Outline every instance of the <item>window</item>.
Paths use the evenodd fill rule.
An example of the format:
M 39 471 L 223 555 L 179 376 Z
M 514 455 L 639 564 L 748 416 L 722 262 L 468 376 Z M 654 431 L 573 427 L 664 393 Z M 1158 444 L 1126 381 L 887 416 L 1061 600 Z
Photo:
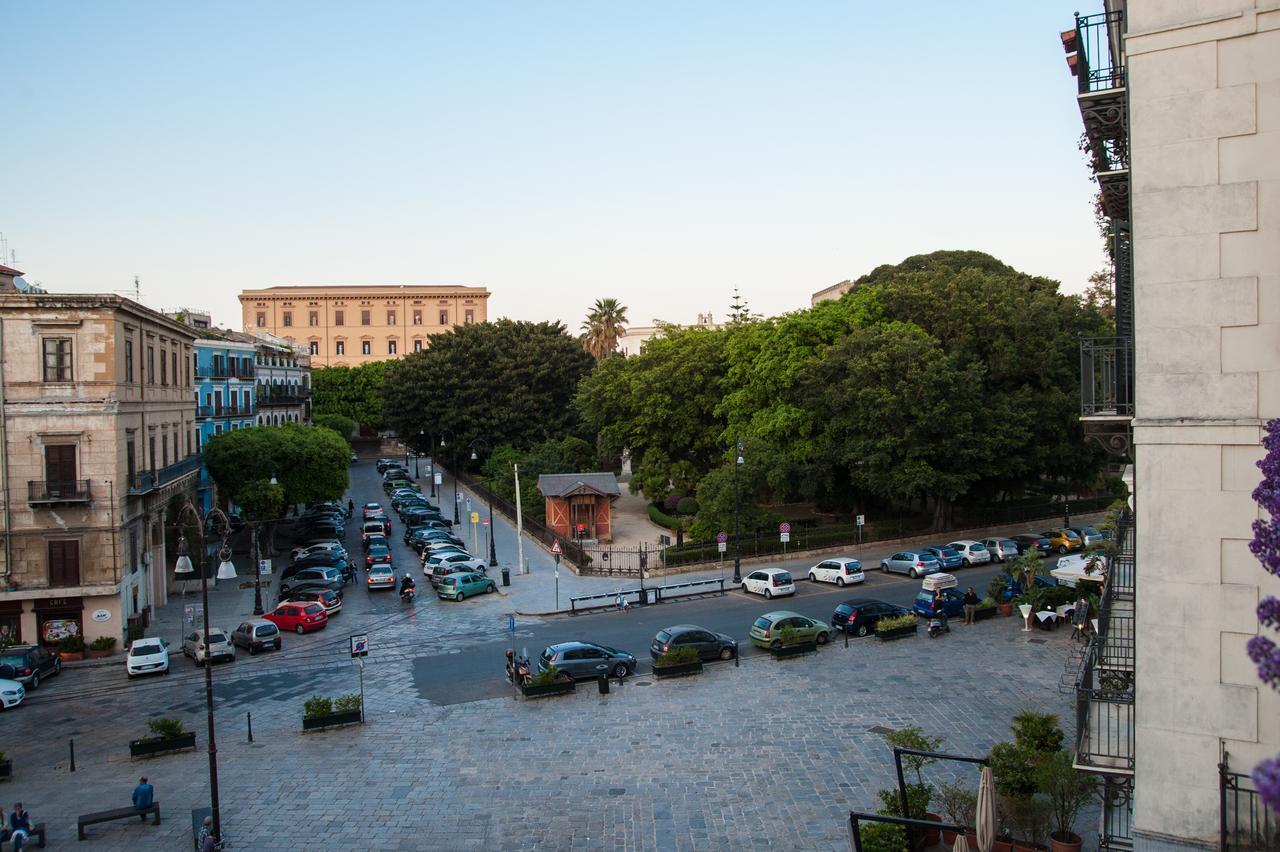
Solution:
M 45 382 L 66 382 L 72 380 L 72 338 L 44 338 L 43 343 L 43 376 Z
M 392 355 L 397 354 L 397 341 L 393 340 L 389 340 L 387 344 L 388 348 L 388 354 Z
M 363 310 L 361 313 L 361 325 L 367 326 L 371 324 L 371 312 L 367 310 Z
M 160 353 L 160 357 L 159 361 L 160 365 L 160 383 L 162 387 L 168 384 L 168 380 L 167 361 L 163 349 Z
M 474 309 L 465 309 L 465 324 L 472 324 L 474 321 Z
M 176 387 L 179 383 L 178 358 L 178 354 L 176 348 L 171 354 L 172 375 L 174 384 Z
M 155 352 L 153 346 L 147 346 L 147 384 L 155 384 Z
M 447 308 L 439 311 L 439 325 L 448 325 L 449 323 L 448 312 Z
M 292 326 L 292 311 L 284 311 L 282 314 L 282 322 L 283 326 L 288 327 Z
M 154 472 L 156 465 L 156 456 L 155 435 L 148 435 L 148 446 L 150 462 L 149 468 Z
M 422 340 L 417 339 L 413 341 L 413 351 L 418 352 L 422 351 Z
M 362 354 L 367 355 L 371 354 L 371 342 L 366 340 L 367 341 L 362 341 Z
M 189 387 L 191 386 L 192 364 L 196 355 L 193 354 L 191 359 L 185 359 L 186 361 L 184 368 L 184 382 L 185 386 Z
M 222 434 L 223 430 L 223 425 L 220 423 L 215 423 L 215 434 L 218 435 Z
M 413 325 L 422 325 L 422 310 L 414 310 L 412 313 L 412 321 Z
M 79 542 L 75 540 L 48 541 L 48 554 L 49 586 L 54 587 L 76 586 L 80 585 Z
M 133 382 L 134 367 L 133 354 L 133 344 L 132 340 L 124 340 L 124 379 L 128 384 Z
M 345 355 L 345 342 L 341 341 L 337 341 L 335 345 L 335 355 Z
M 334 310 L 334 326 L 344 326 L 344 311 L 340 310 Z
M 387 325 L 392 326 L 396 325 L 396 311 L 392 310 L 387 310 Z
M 319 323 L 318 318 L 318 311 L 310 311 L 308 317 L 310 326 L 318 326 Z
M 126 431 L 126 443 L 127 469 L 129 481 L 132 482 L 137 471 L 135 441 L 135 433 L 132 430 Z
M 266 326 L 266 314 L 263 312 L 258 312 L 256 315 L 256 326 L 261 328 Z
M 60 489 L 73 490 L 76 477 L 76 445 L 54 445 L 45 447 L 45 477 L 47 485 L 52 488 L 56 487 Z
M 319 354 L 319 343 L 315 341 L 311 341 L 309 344 L 309 351 L 310 355 L 315 356 Z
M 169 437 L 167 433 L 161 436 L 162 460 L 161 467 L 167 467 L 169 463 Z

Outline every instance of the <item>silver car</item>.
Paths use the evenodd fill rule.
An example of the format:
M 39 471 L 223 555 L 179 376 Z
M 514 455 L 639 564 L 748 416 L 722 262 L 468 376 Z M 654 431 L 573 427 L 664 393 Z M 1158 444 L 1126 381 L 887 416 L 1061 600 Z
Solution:
M 991 554 L 994 561 L 999 562 L 1003 562 L 1008 559 L 1015 557 L 1019 554 L 1019 548 L 1016 542 L 1007 538 L 989 538 L 982 541 Z
M 929 574 L 935 573 L 941 570 L 939 560 L 931 554 L 923 551 L 901 551 L 882 560 L 880 564 L 882 572 L 888 572 L 906 574 L 914 579 Z
M 193 631 L 185 636 L 182 643 L 182 651 L 185 656 L 189 656 L 199 665 L 203 665 L 208 661 L 223 659 L 234 661 L 235 657 L 235 648 L 226 632 L 218 628 L 210 628 L 208 635 L 208 642 L 204 641 L 204 630 Z
M 629 653 L 607 646 L 584 642 L 566 642 L 548 646 L 538 658 L 538 671 L 545 671 L 553 667 L 577 679 L 609 676 L 620 679 L 634 673 L 637 659 Z

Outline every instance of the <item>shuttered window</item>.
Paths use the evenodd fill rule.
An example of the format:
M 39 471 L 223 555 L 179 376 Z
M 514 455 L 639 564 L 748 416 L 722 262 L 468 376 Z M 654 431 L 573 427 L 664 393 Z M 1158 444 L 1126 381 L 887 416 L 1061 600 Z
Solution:
M 79 542 L 75 540 L 48 541 L 49 586 L 53 587 L 80 586 Z

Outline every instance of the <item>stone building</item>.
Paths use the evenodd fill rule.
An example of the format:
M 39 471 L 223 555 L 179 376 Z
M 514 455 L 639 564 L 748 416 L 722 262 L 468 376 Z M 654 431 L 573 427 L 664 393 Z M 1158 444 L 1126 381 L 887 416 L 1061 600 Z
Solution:
M 191 492 L 200 463 L 196 445 L 192 329 L 119 295 L 22 294 L 12 289 L 12 277 L 0 273 L 0 483 L 3 487 L 3 547 L 0 553 L 0 637 L 52 645 L 69 635 L 124 638 L 130 618 L 141 624 L 166 599 L 165 506 Z
M 253 336 L 245 335 L 240 336 L 252 340 L 255 346 L 258 418 L 258 425 L 279 425 L 285 423 L 311 423 L 311 357 L 301 345 L 271 334 L 261 333 Z
M 431 335 L 444 332 L 457 325 L 486 322 L 489 291 L 481 287 L 430 285 L 348 285 L 340 286 L 277 286 L 240 293 L 244 331 L 253 334 L 269 333 L 295 343 L 310 355 L 312 366 L 352 366 L 400 357 L 427 347 Z

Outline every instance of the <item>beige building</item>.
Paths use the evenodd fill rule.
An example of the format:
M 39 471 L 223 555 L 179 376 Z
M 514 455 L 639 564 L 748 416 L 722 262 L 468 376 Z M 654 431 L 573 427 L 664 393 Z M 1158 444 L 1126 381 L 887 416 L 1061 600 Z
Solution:
M 836 300 L 852 290 L 856 286 L 854 281 L 845 280 L 816 292 L 811 295 L 811 306 L 814 306 L 824 301 Z
M 1135 524 L 1109 581 L 1098 634 L 1082 665 L 1077 704 L 1077 763 L 1098 771 L 1106 782 L 1101 847 L 1143 850 L 1218 849 L 1222 831 L 1230 848 L 1276 848 L 1277 835 L 1261 836 L 1264 818 L 1275 832 L 1278 815 L 1264 813 L 1247 774 L 1260 758 L 1280 753 L 1280 695 L 1261 684 L 1244 646 L 1258 631 L 1257 602 L 1280 588 L 1249 551 L 1264 423 L 1280 416 L 1280 7 L 1272 0 L 1108 0 L 1105 14 L 1078 19 L 1076 29 L 1063 33 L 1103 201 L 1115 235 L 1118 338 L 1083 342 L 1085 429 L 1122 453 L 1133 447 Z
M 310 355 L 312 367 L 351 366 L 398 357 L 428 347 L 430 336 L 446 331 L 453 326 L 487 321 L 488 290 L 480 287 L 422 285 L 351 285 L 343 286 L 282 286 L 243 291 L 240 295 L 244 331 L 251 334 L 269 333 L 294 342 Z
M 618 340 L 618 353 L 624 356 L 634 356 L 640 354 L 644 343 L 651 339 L 661 336 L 666 329 L 690 327 L 667 322 L 656 318 L 652 326 L 626 326 L 626 332 Z M 712 312 L 697 313 L 695 326 L 713 330 L 721 327 L 714 321 Z
M 141 627 L 151 609 L 166 602 L 165 509 L 172 500 L 193 491 L 199 465 L 195 438 L 194 331 L 160 313 L 115 295 L 23 294 L 12 290 L 12 277 L 0 269 L 0 480 L 3 485 L 3 581 L 0 585 L 0 636 L 14 641 L 55 643 L 69 635 L 124 638 L 131 617 Z

